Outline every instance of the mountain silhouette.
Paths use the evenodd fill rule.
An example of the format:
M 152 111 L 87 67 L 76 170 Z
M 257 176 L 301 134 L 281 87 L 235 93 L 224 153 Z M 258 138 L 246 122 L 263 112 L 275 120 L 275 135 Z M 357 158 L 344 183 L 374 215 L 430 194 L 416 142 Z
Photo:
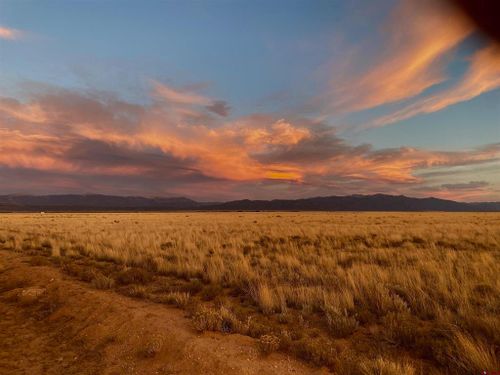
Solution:
M 198 202 L 184 197 L 164 198 L 149 198 L 137 196 L 117 196 L 93 194 L 78 195 L 73 193 L 68 195 L 46 195 L 42 196 L 28 195 L 6 195 L 0 196 L 0 211 L 6 212 L 29 211 L 160 211 L 183 211 L 206 210 L 235 211 L 395 211 L 433 211 L 466 212 L 478 211 L 485 212 L 500 212 L 500 202 L 484 202 L 470 203 L 434 198 L 416 198 L 381 194 L 317 197 L 301 199 L 247 200 L 249 199 L 224 202 Z

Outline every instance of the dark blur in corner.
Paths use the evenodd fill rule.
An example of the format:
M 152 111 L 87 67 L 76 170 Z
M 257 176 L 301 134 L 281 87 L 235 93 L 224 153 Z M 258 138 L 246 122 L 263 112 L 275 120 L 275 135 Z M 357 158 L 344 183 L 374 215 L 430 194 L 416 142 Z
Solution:
M 476 25 L 482 32 L 500 44 L 500 0 L 447 0 L 454 5 L 462 9 L 467 15 Z

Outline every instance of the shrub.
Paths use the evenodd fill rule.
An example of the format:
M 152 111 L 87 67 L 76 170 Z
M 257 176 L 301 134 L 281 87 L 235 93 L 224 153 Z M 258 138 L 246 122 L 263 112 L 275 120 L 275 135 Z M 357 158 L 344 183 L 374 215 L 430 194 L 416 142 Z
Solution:
M 190 282 L 183 287 L 183 290 L 186 292 L 192 294 L 190 295 L 194 295 L 202 291 L 203 289 L 203 284 L 200 280 L 196 279 L 192 279 L 194 280 L 190 280 Z
M 119 284 L 123 285 L 134 284 L 145 284 L 149 282 L 153 279 L 153 275 L 145 269 L 139 268 L 132 268 L 121 271 L 117 274 L 116 280 Z
M 264 284 L 259 284 L 251 289 L 251 293 L 254 300 L 260 308 L 264 314 L 270 314 L 276 311 L 281 301 L 277 301 L 275 297 L 276 297 L 272 289 L 268 285 Z
M 55 244 L 50 247 L 51 256 L 56 257 L 60 257 L 62 255 L 60 246 L 58 245 L 60 244 Z
M 331 341 L 322 337 L 312 339 L 310 338 L 303 338 L 297 341 L 292 342 L 291 346 L 292 352 L 300 358 L 319 366 L 327 365 L 333 367 L 335 359 L 337 353 Z
M 111 289 L 113 288 L 115 284 L 115 280 L 114 279 L 104 275 L 100 273 L 98 273 L 93 279 L 91 282 L 92 286 L 97 289 Z
M 52 249 L 53 246 L 52 245 L 51 241 L 47 239 L 46 239 L 41 242 L 41 247 L 45 249 Z
M 35 266 L 50 266 L 51 264 L 50 260 L 47 257 L 43 256 L 32 256 L 29 261 L 30 265 Z
M 243 322 L 235 316 L 233 312 L 223 305 L 217 309 L 199 305 L 192 316 L 192 319 L 195 329 L 200 332 L 207 331 L 216 331 L 224 333 L 237 333 L 248 334 L 251 321 L 249 318 L 246 322 Z
M 261 322 L 255 321 L 250 321 L 249 327 L 248 328 L 248 332 L 247 332 L 250 337 L 257 338 L 265 334 L 268 334 L 271 330 L 268 325 L 262 324 Z
M 250 322 L 250 318 L 245 322 L 243 322 L 237 318 L 235 314 L 229 309 L 225 306 L 221 306 L 219 309 L 219 312 L 222 318 L 221 327 L 221 332 L 226 333 L 236 333 L 247 334 Z
M 70 262 L 65 262 L 62 266 L 63 271 L 72 276 L 77 278 L 82 281 L 88 282 L 92 282 L 97 272 L 93 267 Z
M 274 335 L 269 334 L 267 335 L 263 335 L 259 338 L 258 345 L 259 349 L 262 354 L 267 355 L 278 350 L 280 346 L 280 338 Z
M 223 289 L 220 285 L 214 284 L 210 284 L 203 288 L 201 292 L 201 298 L 205 301 L 211 301 L 215 299 L 215 298 L 223 293 Z
M 360 369 L 362 375 L 402 375 L 400 374 L 409 375 L 413 375 L 416 373 L 414 367 L 410 363 L 406 362 L 394 362 L 384 358 L 380 357 L 375 360 L 365 360 L 360 363 Z
M 359 324 L 357 320 L 353 317 L 348 315 L 346 311 L 341 312 L 335 309 L 330 310 L 325 313 L 328 327 L 332 335 L 337 338 L 341 338 L 346 337 L 350 335 L 358 328 Z
M 407 348 L 413 348 L 419 337 L 418 324 L 416 319 L 409 314 L 391 312 L 383 318 L 384 336 L 387 341 L 392 344 L 403 346 Z
M 144 348 L 141 349 L 138 353 L 140 357 L 147 358 L 152 358 L 156 356 L 157 354 L 161 349 L 163 345 L 163 341 L 159 337 L 155 337 L 150 341 L 145 344 Z
M 360 364 L 360 359 L 358 355 L 351 350 L 347 349 L 349 350 L 345 350 L 336 357 L 335 362 L 334 368 L 336 373 L 344 375 L 358 375 L 361 373 Z
M 280 348 L 280 349 L 284 350 L 288 350 L 290 348 L 292 341 L 292 335 L 288 330 L 284 329 L 282 329 L 279 336 Z
M 140 298 L 146 298 L 148 295 L 147 289 L 144 286 L 140 285 L 133 285 L 123 290 L 125 294 L 131 297 Z
M 209 331 L 220 331 L 222 326 L 222 317 L 219 311 L 214 309 L 201 306 L 194 314 L 192 318 L 193 323 L 196 330 L 200 332 Z
M 188 304 L 190 301 L 190 295 L 189 293 L 181 292 L 170 292 L 165 296 L 164 301 L 165 302 L 169 304 L 172 304 L 176 306 L 181 308 L 185 308 Z

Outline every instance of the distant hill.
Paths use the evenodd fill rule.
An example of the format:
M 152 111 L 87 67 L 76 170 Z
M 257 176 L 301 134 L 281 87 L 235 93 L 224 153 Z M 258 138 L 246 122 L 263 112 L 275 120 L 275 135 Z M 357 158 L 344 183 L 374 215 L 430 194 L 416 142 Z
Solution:
M 291 200 L 240 200 L 225 202 L 198 202 L 184 197 L 170 198 L 150 198 L 130 196 L 131 197 L 90 194 L 88 195 L 49 195 L 43 196 L 21 195 L 8 195 L 0 196 L 0 211 L 129 211 L 219 210 L 224 211 L 367 211 L 445 211 L 456 212 L 467 211 L 500 212 L 500 202 L 489 202 L 469 203 L 433 198 L 415 198 L 380 194 L 319 197 Z
M 219 205 L 213 208 L 224 210 L 293 210 L 332 211 L 500 211 L 500 202 L 469 203 L 459 202 L 434 198 L 414 198 L 403 196 L 396 196 L 380 194 L 374 195 L 360 195 L 319 197 L 293 200 L 273 200 L 269 201 L 261 200 L 243 200 L 228 202 Z
M 90 194 L 88 195 L 50 195 L 42 196 L 20 195 L 8 195 L 0 196 L 0 210 L 19 211 L 64 211 L 68 210 L 73 211 L 87 211 L 96 210 L 101 211 L 122 210 L 177 210 L 196 209 L 203 205 L 190 199 L 181 197 L 177 198 L 150 198 L 130 196 L 128 197 Z

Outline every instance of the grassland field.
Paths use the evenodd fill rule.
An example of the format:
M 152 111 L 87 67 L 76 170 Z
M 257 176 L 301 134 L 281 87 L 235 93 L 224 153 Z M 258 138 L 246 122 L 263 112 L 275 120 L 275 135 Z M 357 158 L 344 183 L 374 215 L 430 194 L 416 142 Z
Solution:
M 189 315 L 194 329 L 200 332 L 217 331 L 229 334 L 236 333 L 252 337 L 263 355 L 274 352 L 288 353 L 314 366 L 322 366 L 337 374 L 479 374 L 500 369 L 500 213 L 350 213 L 247 212 L 219 213 L 188 212 L 184 213 L 120 213 L 0 214 L 0 249 L 29 255 L 33 263 L 53 266 L 96 289 L 106 289 L 131 297 L 179 307 Z

